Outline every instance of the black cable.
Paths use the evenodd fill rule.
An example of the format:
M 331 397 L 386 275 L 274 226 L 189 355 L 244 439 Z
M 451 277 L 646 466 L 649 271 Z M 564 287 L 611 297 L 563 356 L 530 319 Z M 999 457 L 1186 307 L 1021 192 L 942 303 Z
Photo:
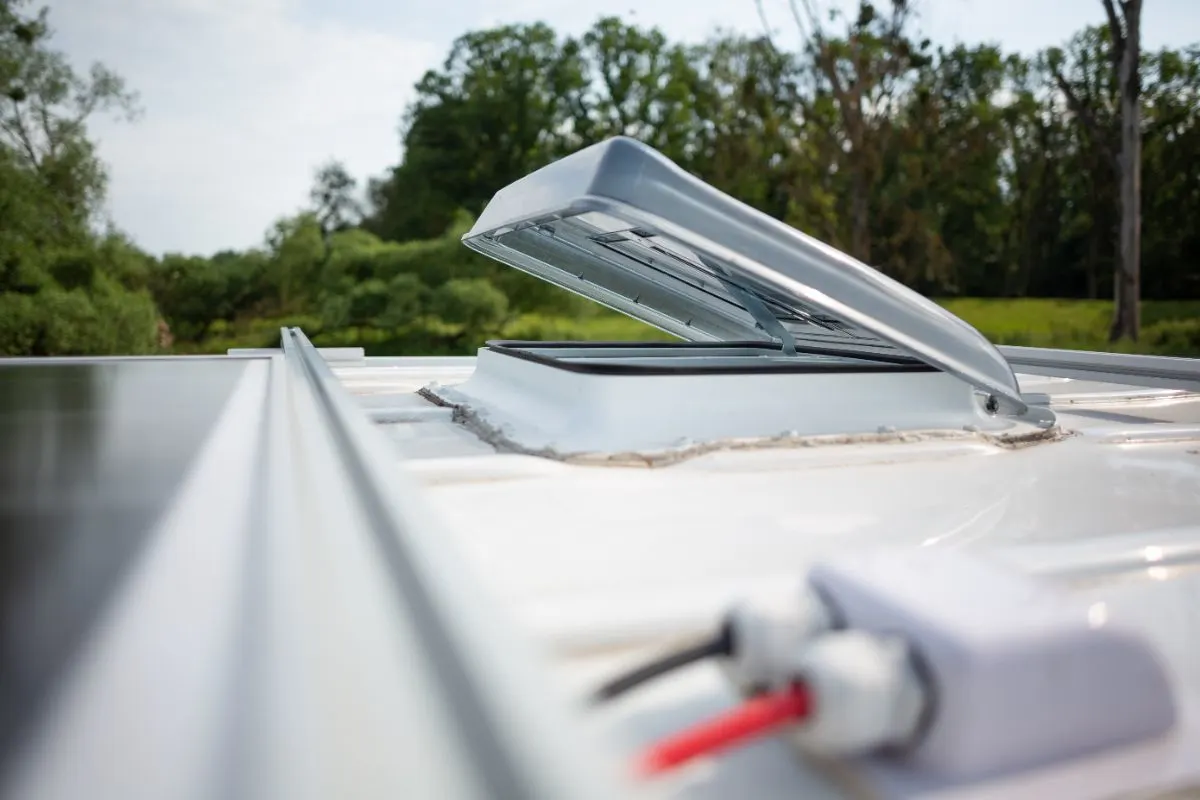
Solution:
M 598 704 L 614 698 L 640 685 L 673 671 L 707 658 L 730 655 L 733 648 L 732 628 L 726 624 L 716 636 L 687 648 L 670 653 L 614 678 L 597 689 L 593 694 L 591 700 L 592 704 Z

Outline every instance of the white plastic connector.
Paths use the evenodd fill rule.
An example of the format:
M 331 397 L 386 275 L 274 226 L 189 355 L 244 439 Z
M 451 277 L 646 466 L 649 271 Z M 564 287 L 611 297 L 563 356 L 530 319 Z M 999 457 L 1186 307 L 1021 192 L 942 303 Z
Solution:
M 930 721 L 905 757 L 908 763 L 947 777 L 966 779 L 1033 767 L 1163 735 L 1175 724 L 1176 712 L 1170 678 L 1150 643 L 1133 631 L 1093 618 L 1088 602 L 963 550 L 889 549 L 845 555 L 814 566 L 809 579 L 833 607 L 842 626 L 883 635 L 901 635 L 915 654 L 933 697 Z M 847 713 L 838 707 L 816 708 L 817 718 Z
M 793 663 L 793 674 L 804 681 L 812 696 L 814 712 L 808 721 L 795 730 L 794 739 L 802 749 L 828 756 L 850 756 L 868 753 L 882 748 L 907 744 L 916 734 L 928 699 L 923 684 L 913 667 L 908 646 L 901 637 L 872 635 L 861 631 L 848 630 L 833 632 L 817 638 L 799 652 Z
M 761 689 L 778 688 L 795 678 L 791 672 L 796 656 L 813 637 L 829 629 L 833 622 L 830 610 L 817 594 L 807 587 L 801 587 L 799 591 L 773 597 L 760 597 L 737 605 L 729 613 L 726 620 L 732 639 L 732 653 L 724 663 L 728 677 L 744 694 Z

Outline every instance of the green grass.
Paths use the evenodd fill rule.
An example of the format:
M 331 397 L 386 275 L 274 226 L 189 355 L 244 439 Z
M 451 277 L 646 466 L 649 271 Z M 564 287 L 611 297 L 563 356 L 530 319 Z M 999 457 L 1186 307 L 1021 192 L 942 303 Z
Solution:
M 1107 351 L 1133 352 L 1200 357 L 1200 301 L 1147 301 L 1142 304 L 1143 330 L 1139 342 L 1108 343 L 1107 334 L 1112 314 L 1111 301 L 1036 299 L 950 299 L 937 302 L 981 331 L 992 342 L 1002 344 Z M 424 328 L 405 331 L 389 331 L 367 328 L 322 332 L 316 318 L 292 318 L 275 320 L 251 320 L 219 328 L 202 343 L 176 343 L 175 353 L 223 352 L 230 347 L 272 347 L 278 344 L 278 328 L 283 325 L 301 325 L 318 345 L 361 346 L 371 355 L 406 355 L 462 353 L 474 352 L 471 346 L 461 344 L 453 329 Z M 523 315 L 508 322 L 502 330 L 483 338 L 531 340 L 622 341 L 672 340 L 670 335 L 613 312 L 604 311 L 576 318 Z
M 939 299 L 939 304 L 975 327 L 991 341 L 999 344 L 1086 350 L 1133 352 L 1200 357 L 1200 301 L 1147 301 L 1142 304 L 1143 330 L 1139 342 L 1108 343 L 1108 335 L 1113 303 L 1107 301 L 1037 299 Z M 672 338 L 648 326 L 615 313 L 604 313 L 591 318 L 568 319 L 524 317 L 509 325 L 502 334 L 505 338 L 610 341 L 662 340 Z
M 1109 344 L 1108 331 L 1113 311 L 1112 301 L 1029 299 L 955 299 L 938 301 L 943 306 L 975 327 L 995 344 L 1087 350 L 1133 352 L 1194 357 L 1200 355 L 1200 301 L 1147 301 L 1142 303 L 1142 334 L 1136 343 L 1126 341 Z

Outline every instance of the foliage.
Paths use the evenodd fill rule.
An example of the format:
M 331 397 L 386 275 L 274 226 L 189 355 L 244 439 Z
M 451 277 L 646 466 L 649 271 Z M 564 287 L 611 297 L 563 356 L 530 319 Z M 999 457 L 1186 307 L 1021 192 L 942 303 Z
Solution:
M 361 220 L 362 210 L 361 205 L 355 195 L 357 183 L 341 162 L 333 160 L 320 167 L 316 172 L 314 185 L 310 193 L 310 198 L 314 205 L 317 220 L 322 230 L 328 235 L 334 232 L 348 230 Z
M 674 337 L 630 318 L 610 312 L 584 318 L 527 314 L 514 316 L 507 323 L 473 340 L 458 335 L 454 327 L 426 317 L 405 328 L 350 327 L 331 330 L 322 328 L 318 319 L 299 317 L 253 320 L 220 329 L 220 333 L 201 344 L 186 343 L 179 351 L 222 353 L 230 347 L 258 347 L 277 346 L 279 327 L 298 325 L 308 331 L 319 346 L 363 346 L 370 355 L 469 355 L 488 338 L 519 340 L 634 341 L 671 341 Z M 1112 301 L 1035 299 L 954 298 L 939 303 L 981 331 L 990 340 L 999 344 L 1093 350 L 1111 349 L 1107 342 L 1107 328 L 1113 312 Z M 1200 357 L 1200 301 L 1150 301 L 1143 304 L 1146 333 L 1136 344 L 1126 342 L 1119 345 L 1122 351 L 1193 357 Z
M 257 249 L 202 256 L 148 256 L 119 233 L 100 225 L 106 178 L 85 125 L 97 112 L 135 116 L 137 99 L 102 65 L 79 74 L 50 45 L 49 19 L 22 0 L 0 2 L 0 353 L 219 352 L 232 346 L 273 346 L 281 324 L 301 324 L 319 344 L 362 346 L 377 354 L 469 353 L 488 338 L 662 340 L 670 337 L 467 249 L 460 239 L 497 190 L 557 158 L 613 135 L 636 136 L 712 185 L 771 215 L 849 252 L 944 304 L 997 342 L 1103 349 L 1116 263 L 1119 184 L 1111 155 L 1120 116 L 1107 27 L 1087 27 L 1063 45 L 1027 58 L 978 42 L 934 45 L 920 36 L 908 3 L 886 0 L 830 16 L 821 0 L 796 0 L 803 45 L 790 53 L 769 38 L 717 33 L 701 44 L 673 42 L 661 31 L 604 16 L 580 36 L 563 36 L 543 24 L 509 25 L 466 33 L 454 42 L 443 64 L 423 76 L 401 121 L 402 160 L 364 188 L 337 159 L 316 168 L 308 210 L 276 220 Z M 1143 137 L 1143 337 L 1125 349 L 1195 355 L 1199 352 L 1200 269 L 1200 46 L 1144 53 L 1141 70 Z
M 454 325 L 458 325 L 472 338 L 500 327 L 508 312 L 508 298 L 489 282 L 481 279 L 454 279 L 445 283 L 434 292 L 429 308 L 435 316 Z
M 131 116 L 135 101 L 116 74 L 97 64 L 84 77 L 76 73 L 61 54 L 49 48 L 46 11 L 31 16 L 22 0 L 4 0 L 0 5 L 0 355 L 93 354 L 152 351 L 158 344 L 157 310 L 146 289 L 150 261 L 119 234 L 96 235 L 93 225 L 104 191 L 105 175 L 86 133 L 85 121 L 95 113 L 115 110 Z
M 386 239 L 424 238 L 445 227 L 453 207 L 477 213 L 497 188 L 561 155 L 618 133 L 641 138 L 716 187 L 846 250 L 928 295 L 1111 297 L 1119 195 L 1108 142 L 1084 118 L 1095 117 L 1115 137 L 1117 112 L 1106 27 L 1086 28 L 1064 46 L 1027 58 L 985 44 L 936 47 L 918 35 L 909 3 L 860 3 L 855 14 L 827 16 L 818 0 L 796 3 L 807 42 L 799 52 L 782 52 L 769 40 L 720 35 L 697 47 L 668 42 L 661 33 L 605 17 L 580 37 L 556 37 L 544 26 L 510 26 L 468 34 L 456 42 L 444 66 L 425 75 L 404 118 L 405 158 L 372 186 L 373 207 L 364 225 Z M 1143 273 L 1145 297 L 1199 296 L 1197 202 L 1200 137 L 1200 49 L 1146 53 L 1142 76 L 1145 124 Z M 1075 104 L 1056 78 L 1066 76 Z

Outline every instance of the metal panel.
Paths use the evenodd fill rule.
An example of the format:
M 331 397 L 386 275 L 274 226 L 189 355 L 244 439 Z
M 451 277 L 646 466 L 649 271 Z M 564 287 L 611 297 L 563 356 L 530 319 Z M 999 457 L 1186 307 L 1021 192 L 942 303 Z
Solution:
M 1093 380 L 1146 387 L 1200 391 L 1200 360 L 1183 358 L 1009 346 L 1001 346 L 999 350 L 1015 368 L 1024 373 L 1084 380 Z
M 603 774 L 604 760 L 577 740 L 581 730 L 553 694 L 521 639 L 446 546 L 449 539 L 400 474 L 386 439 L 352 401 L 324 359 L 298 330 L 289 330 L 281 354 L 233 359 L 19 365 L 25 380 L 1 382 L 5 597 L 0 690 L 10 737 L 1 755 L 0 796 L 22 800 L 209 798 L 603 798 L 617 796 L 615 776 Z M 64 625 L 51 616 L 12 615 L 41 592 L 36 606 L 68 611 Z M 37 698 L 19 696 L 30 684 L 13 680 L 45 668 Z M 54 509 L 68 500 L 64 523 Z
M 146 541 L 244 369 L 244 362 L 103 360 L 98 362 L 0 363 L 0 759 L 8 753 L 42 707 L 55 681 L 61 676 Z
M 547 694 L 531 655 L 520 642 L 504 633 L 516 630 L 464 574 L 463 566 L 416 493 L 395 471 L 393 453 L 299 329 L 283 330 L 283 351 L 301 368 L 324 415 L 344 469 L 351 480 L 366 527 L 389 573 L 399 616 L 406 618 L 421 646 L 419 656 L 439 680 L 433 690 L 459 738 L 465 768 L 474 772 L 490 798 L 608 798 L 616 795 L 595 754 L 582 749 L 569 719 Z

